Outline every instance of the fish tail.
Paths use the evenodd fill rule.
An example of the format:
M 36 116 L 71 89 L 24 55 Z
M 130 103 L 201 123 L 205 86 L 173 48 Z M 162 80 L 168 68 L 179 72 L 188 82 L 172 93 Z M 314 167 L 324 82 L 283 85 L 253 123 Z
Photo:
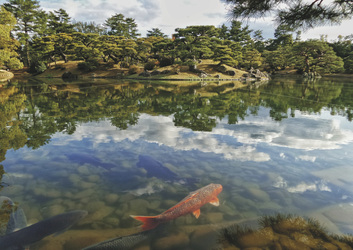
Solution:
M 142 222 L 143 223 L 141 227 L 143 231 L 148 230 L 152 229 L 156 227 L 161 223 L 158 220 L 158 216 L 139 216 L 129 215 L 133 218 L 137 220 Z

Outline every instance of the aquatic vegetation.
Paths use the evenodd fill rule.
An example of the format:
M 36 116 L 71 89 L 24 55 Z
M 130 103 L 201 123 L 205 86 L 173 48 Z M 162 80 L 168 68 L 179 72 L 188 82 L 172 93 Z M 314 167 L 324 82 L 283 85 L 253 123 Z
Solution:
M 342 249 L 350 249 L 353 245 L 353 237 L 346 235 L 329 235 L 321 224 L 317 220 L 310 218 L 306 218 L 289 214 L 278 214 L 263 216 L 257 221 L 260 227 L 256 230 L 244 226 L 236 225 L 237 224 L 221 229 L 220 234 L 219 243 L 225 246 L 234 246 L 242 248 L 247 248 L 256 247 L 264 249 L 270 248 L 283 249 L 333 249 L 337 248 Z

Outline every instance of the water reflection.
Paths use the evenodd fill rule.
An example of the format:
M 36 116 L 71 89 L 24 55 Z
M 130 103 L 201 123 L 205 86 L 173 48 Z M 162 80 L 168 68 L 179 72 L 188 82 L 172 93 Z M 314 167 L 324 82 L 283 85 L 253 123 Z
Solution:
M 5 171 L 2 181 L 6 184 L 1 192 L 20 204 L 25 212 L 30 224 L 70 210 L 87 210 L 90 214 L 75 227 L 75 238 L 70 234 L 42 241 L 37 249 L 46 249 L 47 244 L 62 245 L 64 241 L 67 249 L 76 249 L 119 236 L 137 234 L 137 224 L 131 219 L 130 214 L 154 215 L 162 212 L 178 202 L 188 193 L 211 183 L 221 183 L 224 191 L 220 195 L 221 205 L 216 209 L 208 206 L 198 220 L 188 216 L 181 217 L 169 225 L 176 238 L 184 240 L 194 245 L 199 243 L 196 239 L 202 239 L 202 227 L 230 222 L 251 221 L 263 215 L 280 212 L 310 215 L 324 223 L 332 233 L 353 233 L 352 182 L 350 166 L 353 141 L 352 108 L 353 87 L 351 83 L 327 81 L 304 82 L 290 79 L 275 79 L 263 85 L 237 85 L 233 83 L 209 84 L 203 87 L 198 83 L 183 84 L 108 82 L 100 83 L 64 84 L 32 83 L 8 85 L 0 89 L 0 126 L 1 132 L 0 155 Z

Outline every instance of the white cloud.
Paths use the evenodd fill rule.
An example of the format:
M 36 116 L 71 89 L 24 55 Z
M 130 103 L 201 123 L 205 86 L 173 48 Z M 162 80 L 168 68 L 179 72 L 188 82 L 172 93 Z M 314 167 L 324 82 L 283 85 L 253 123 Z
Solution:
M 326 183 L 322 181 L 318 182 L 312 183 L 306 183 L 302 182 L 296 186 L 290 187 L 287 188 L 288 192 L 293 193 L 303 193 L 309 191 L 321 191 L 332 192 L 332 190 L 328 187 Z
M 187 151 L 196 150 L 207 153 L 215 153 L 221 155 L 226 159 L 236 159 L 240 161 L 266 161 L 270 160 L 269 154 L 257 151 L 255 145 L 245 144 L 240 146 L 225 142 L 218 138 L 217 135 L 224 135 L 217 132 L 194 132 L 189 129 L 174 126 L 173 117 L 153 116 L 142 114 L 139 119 L 139 123 L 125 130 L 120 130 L 111 125 L 109 121 L 103 121 L 98 124 L 94 123 L 86 123 L 77 127 L 76 132 L 72 135 L 68 136 L 58 133 L 53 137 L 52 144 L 63 145 L 63 140 L 70 144 L 70 141 L 80 141 L 85 138 L 88 138 L 95 144 L 114 142 L 120 142 L 124 140 L 136 141 L 137 140 L 144 140 L 149 143 L 156 143 L 170 147 L 176 150 L 183 150 Z M 234 138 L 233 142 L 236 142 L 236 138 Z
M 273 120 L 270 117 L 264 118 L 260 116 L 254 117 L 248 117 L 245 121 L 241 121 L 235 126 L 229 126 L 226 120 L 223 120 L 219 126 L 214 130 L 216 133 L 225 134 L 235 137 L 239 142 L 251 144 L 260 143 L 267 143 L 273 146 L 287 147 L 290 148 L 306 150 L 327 149 L 340 149 L 342 144 L 347 144 L 353 141 L 353 131 L 341 128 L 340 120 L 335 118 L 331 119 L 319 118 L 317 116 L 303 115 L 296 111 L 295 119 L 288 118 L 281 121 L 280 123 Z

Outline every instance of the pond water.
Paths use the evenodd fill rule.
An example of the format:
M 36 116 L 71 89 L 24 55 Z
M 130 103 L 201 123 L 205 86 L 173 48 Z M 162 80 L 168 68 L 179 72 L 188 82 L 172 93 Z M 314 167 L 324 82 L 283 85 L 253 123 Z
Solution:
M 353 234 L 353 104 L 353 82 L 324 79 L 314 81 L 286 78 L 276 78 L 268 82 L 252 84 L 231 83 L 137 82 L 112 81 L 80 82 L 69 83 L 50 81 L 13 82 L 0 88 L 1 131 L 0 146 L 0 163 L 3 168 L 0 195 L 9 197 L 24 210 L 29 225 L 70 210 L 87 210 L 88 215 L 62 234 L 55 237 L 49 237 L 35 244 L 31 249 L 77 249 L 115 237 L 137 233 L 141 224 L 129 215 L 157 215 L 173 206 L 193 191 L 212 183 L 222 184 L 223 190 L 218 196 L 220 203 L 218 207 L 207 204 L 201 208 L 201 216 L 197 219 L 190 214 L 167 223 L 163 231 L 144 241 L 139 249 L 185 249 L 211 249 L 217 245 L 216 235 L 204 237 L 204 233 L 232 223 L 253 224 L 260 216 L 281 213 L 307 216 L 317 219 L 331 233 Z

